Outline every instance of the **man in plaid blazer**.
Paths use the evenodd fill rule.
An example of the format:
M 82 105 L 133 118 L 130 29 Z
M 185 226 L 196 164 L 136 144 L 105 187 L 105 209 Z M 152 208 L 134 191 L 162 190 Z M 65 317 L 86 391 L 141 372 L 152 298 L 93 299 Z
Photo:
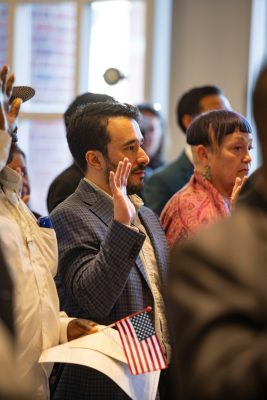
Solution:
M 89 318 L 106 325 L 138 311 L 150 304 L 155 311 L 155 327 L 167 356 L 169 356 L 169 344 L 165 314 L 164 297 L 167 262 L 167 248 L 165 236 L 157 217 L 152 211 L 142 205 L 141 200 L 134 194 L 142 189 L 143 185 L 145 168 L 150 160 L 142 148 L 142 137 L 138 124 L 139 113 L 136 107 L 115 102 L 89 104 L 75 113 L 70 121 L 67 137 L 71 152 L 77 164 L 84 171 L 85 177 L 80 183 L 75 193 L 58 206 L 50 215 L 57 234 L 59 250 L 58 286 L 62 309 L 70 313 L 75 312 L 77 316 Z M 110 379 L 96 370 L 81 366 L 67 364 L 60 372 L 52 399 L 78 400 L 87 399 L 128 399 L 127 395 Z

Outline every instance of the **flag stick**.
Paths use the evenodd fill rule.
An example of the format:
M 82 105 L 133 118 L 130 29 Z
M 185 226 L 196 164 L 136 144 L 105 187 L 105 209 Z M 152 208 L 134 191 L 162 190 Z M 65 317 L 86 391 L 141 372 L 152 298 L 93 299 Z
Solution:
M 146 312 L 150 312 L 152 311 L 152 307 L 151 306 L 147 306 L 146 308 L 142 310 L 132 314 L 117 321 L 107 326 L 100 330 L 101 331 L 102 331 L 108 328 L 113 328 L 116 324 L 116 322 L 121 321 L 126 319 L 131 318 L 142 313 Z

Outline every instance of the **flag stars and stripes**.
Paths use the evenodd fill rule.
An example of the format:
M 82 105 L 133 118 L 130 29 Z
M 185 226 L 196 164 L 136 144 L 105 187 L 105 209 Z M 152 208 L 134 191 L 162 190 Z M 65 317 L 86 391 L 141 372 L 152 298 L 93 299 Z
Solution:
M 153 336 L 155 333 L 155 331 L 149 316 L 146 312 L 145 314 L 140 314 L 136 315 L 131 318 L 131 322 L 134 328 L 139 341 L 146 339 L 149 337 Z
M 116 322 L 115 324 L 119 332 L 122 342 L 124 350 L 131 373 L 135 375 L 143 373 L 167 368 L 167 362 L 161 347 L 150 318 L 147 311 L 142 311 L 140 312 Z

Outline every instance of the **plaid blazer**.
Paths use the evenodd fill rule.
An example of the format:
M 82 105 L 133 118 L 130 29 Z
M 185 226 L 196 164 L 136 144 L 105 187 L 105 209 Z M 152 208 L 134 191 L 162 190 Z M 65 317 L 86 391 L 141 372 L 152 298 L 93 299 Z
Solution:
M 52 212 L 51 219 L 57 235 L 59 251 L 59 259 L 58 274 L 56 280 L 62 309 L 72 316 L 94 320 L 101 324 L 109 324 L 127 315 L 140 310 L 150 304 L 153 308 L 153 298 L 144 267 L 139 256 L 145 237 L 143 233 L 129 228 L 113 220 L 113 205 L 111 200 L 103 193 L 96 190 L 83 179 L 75 192 Z M 92 369 L 67 364 L 63 371 L 52 399 L 117 399 L 127 399 L 128 397 L 120 388 L 107 377 Z M 162 292 L 165 293 L 168 256 L 166 238 L 157 216 L 146 207 L 141 207 L 139 216 L 150 238 L 155 251 Z

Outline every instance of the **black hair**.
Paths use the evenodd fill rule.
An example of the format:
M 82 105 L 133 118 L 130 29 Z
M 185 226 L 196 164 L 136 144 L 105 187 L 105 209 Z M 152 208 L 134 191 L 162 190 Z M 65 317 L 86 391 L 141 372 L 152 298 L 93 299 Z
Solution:
M 217 145 L 220 146 L 224 137 L 237 131 L 248 133 L 252 132 L 251 126 L 245 117 L 238 113 L 233 111 L 227 110 L 213 110 L 198 116 L 192 121 L 188 128 L 186 132 L 187 143 L 191 145 L 197 145 L 201 144 L 205 146 Z
M 12 162 L 14 155 L 14 154 L 18 153 L 17 154 L 23 155 L 22 156 L 26 162 L 26 155 L 22 149 L 17 145 L 15 146 L 14 146 L 12 154 L 12 157 L 10 161 L 8 162 Z
M 218 87 L 214 86 L 204 86 L 202 87 L 197 87 L 190 90 L 184 94 L 182 96 L 179 100 L 177 104 L 176 111 L 177 123 L 184 133 L 186 132 L 186 128 L 183 124 L 182 119 L 187 114 L 193 117 L 201 113 L 200 102 L 204 97 L 212 95 L 217 95 L 219 96 L 224 94 Z
M 139 103 L 141 104 L 137 104 L 137 107 L 141 113 L 145 111 L 146 111 L 152 114 L 157 117 L 161 120 L 162 119 L 161 115 L 158 110 L 156 110 L 153 104 L 149 103 Z
M 69 106 L 67 109 L 64 114 L 64 120 L 66 128 L 67 128 L 72 114 L 81 106 L 85 104 L 109 101 L 115 101 L 115 99 L 109 95 L 96 93 L 88 92 L 85 93 L 77 96 Z
M 88 150 L 98 150 L 105 156 L 107 156 L 107 146 L 110 141 L 109 133 L 107 127 L 109 118 L 121 116 L 136 120 L 139 123 L 140 114 L 136 106 L 112 101 L 105 101 L 107 102 L 89 103 L 78 108 L 69 121 L 67 132 L 67 139 L 70 150 L 73 157 L 78 166 L 85 172 L 87 167 L 85 156 Z

